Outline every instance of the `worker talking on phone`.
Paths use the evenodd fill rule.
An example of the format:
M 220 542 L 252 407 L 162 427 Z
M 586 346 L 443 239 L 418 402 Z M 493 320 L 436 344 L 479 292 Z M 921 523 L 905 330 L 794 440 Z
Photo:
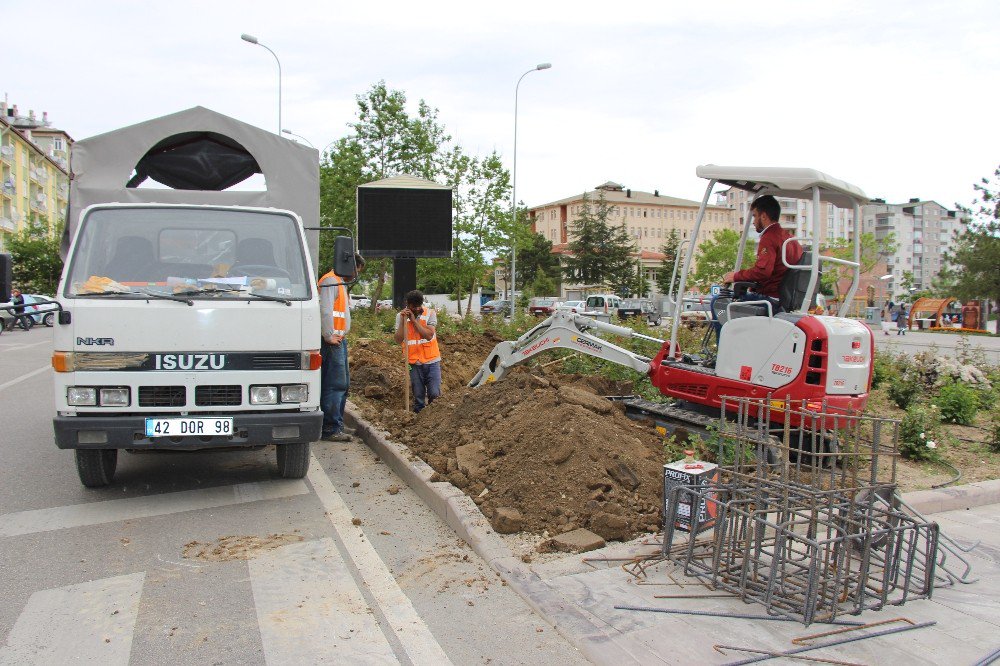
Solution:
M 399 344 L 406 342 L 410 382 L 413 396 L 413 410 L 418 413 L 428 404 L 441 395 L 441 386 L 440 353 L 436 336 L 437 316 L 434 310 L 423 307 L 424 300 L 422 292 L 413 289 L 405 295 L 405 307 L 397 314 L 395 328 L 395 340 Z

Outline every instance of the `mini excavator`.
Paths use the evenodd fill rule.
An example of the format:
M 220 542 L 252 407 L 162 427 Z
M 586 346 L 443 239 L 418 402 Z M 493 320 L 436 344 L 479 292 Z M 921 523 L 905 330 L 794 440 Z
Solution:
M 859 188 L 812 169 L 698 166 L 697 175 L 709 181 L 686 252 L 678 253 L 675 270 L 683 255 L 684 262 L 677 294 L 683 295 L 705 210 L 716 183 L 745 190 L 755 197 L 766 195 L 811 200 L 811 235 L 796 238 L 806 251 L 795 265 L 788 263 L 784 244 L 780 258 L 788 269 L 782 281 L 779 307 L 771 300 L 753 295 L 752 284 L 738 283 L 711 297 L 711 319 L 700 353 L 685 353 L 677 343 L 682 298 L 667 297 L 674 303 L 670 340 L 662 340 L 583 314 L 558 311 L 514 341 L 500 342 L 491 352 L 469 386 L 501 380 L 511 368 L 551 349 L 568 349 L 622 365 L 648 375 L 653 385 L 673 402 L 654 402 L 633 398 L 625 405 L 670 423 L 702 430 L 717 421 L 721 410 L 735 411 L 737 403 L 726 398 L 753 397 L 771 408 L 753 417 L 767 420 L 768 429 L 784 427 L 786 403 L 821 415 L 861 413 L 867 404 L 873 370 L 874 340 L 870 328 L 846 315 L 860 281 L 860 207 L 869 200 Z M 853 210 L 853 261 L 820 255 L 817 225 L 823 203 Z M 846 266 L 854 277 L 836 316 L 812 314 L 823 263 Z M 658 353 L 650 359 L 602 338 L 602 333 L 661 344 Z M 751 212 L 744 225 L 735 265 L 740 268 L 752 223 Z M 714 337 L 715 349 L 709 349 L 708 340 Z

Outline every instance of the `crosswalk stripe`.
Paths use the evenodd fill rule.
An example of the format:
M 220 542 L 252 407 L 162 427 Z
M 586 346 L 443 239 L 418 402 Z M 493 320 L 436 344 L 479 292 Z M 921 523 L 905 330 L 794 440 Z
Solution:
M 331 663 L 395 663 L 397 659 L 339 553 L 333 540 L 328 538 L 281 547 L 249 562 L 250 578 L 266 663 L 270 666 Z
M 402 645 L 412 663 L 419 666 L 425 664 L 451 664 L 449 659 L 407 597 L 400 588 L 373 546 L 365 538 L 362 529 L 352 523 L 352 515 L 317 459 L 313 455 L 307 477 L 314 491 L 326 510 L 327 515 L 351 559 L 357 568 L 369 592 L 374 598 L 396 637 Z
M 0 384 L 0 390 L 3 390 L 51 369 L 51 365 L 47 365 L 13 379 L 2 384 Z
M 34 592 L 8 635 L 7 645 L 0 649 L 0 665 L 89 663 L 107 666 L 125 665 L 129 663 L 134 631 L 145 573 L 136 573 Z
M 8 537 L 62 529 L 86 526 L 130 519 L 142 518 L 270 499 L 280 498 L 310 493 L 307 486 L 302 480 L 276 480 L 240 484 L 138 497 L 26 511 L 0 515 L 0 537 Z

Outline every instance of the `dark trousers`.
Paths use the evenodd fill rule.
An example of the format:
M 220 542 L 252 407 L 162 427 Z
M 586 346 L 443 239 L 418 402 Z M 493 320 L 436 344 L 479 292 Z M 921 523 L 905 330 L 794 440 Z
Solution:
M 414 411 L 418 412 L 435 399 L 441 395 L 441 378 L 440 361 L 428 364 L 410 364 L 410 379 L 414 402 Z
M 346 404 L 349 385 L 349 375 L 347 345 L 345 338 L 339 345 L 322 344 L 321 353 L 322 360 L 321 377 L 320 405 L 324 415 L 321 435 L 325 436 L 341 432 L 344 426 L 343 415 Z

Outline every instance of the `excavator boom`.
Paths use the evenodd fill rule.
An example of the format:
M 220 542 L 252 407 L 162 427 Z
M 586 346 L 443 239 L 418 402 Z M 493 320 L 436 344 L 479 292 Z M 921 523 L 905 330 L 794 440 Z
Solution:
M 637 333 L 630 328 L 609 324 L 592 318 L 563 311 L 558 311 L 528 331 L 515 341 L 505 341 L 496 345 L 468 386 L 475 387 L 502 379 L 511 368 L 528 360 L 540 353 L 559 348 L 580 352 L 604 360 L 622 365 L 643 374 L 649 374 L 651 359 L 623 348 L 597 336 L 597 331 L 629 338 L 638 338 L 662 344 L 666 341 Z

